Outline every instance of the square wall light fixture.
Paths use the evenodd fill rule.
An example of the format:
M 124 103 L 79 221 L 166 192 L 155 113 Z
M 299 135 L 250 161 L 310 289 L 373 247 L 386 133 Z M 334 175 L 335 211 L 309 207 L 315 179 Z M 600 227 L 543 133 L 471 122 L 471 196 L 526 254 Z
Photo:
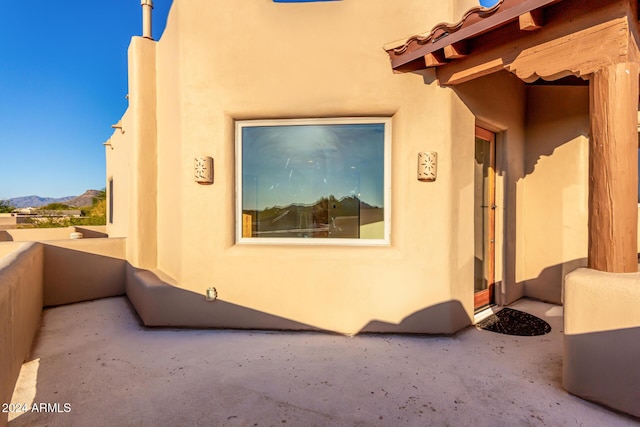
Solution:
M 194 170 L 194 178 L 195 182 L 202 184 L 213 184 L 213 158 L 206 156 L 195 157 Z
M 427 151 L 418 153 L 418 180 L 425 182 L 432 182 L 436 180 L 437 174 L 437 152 Z

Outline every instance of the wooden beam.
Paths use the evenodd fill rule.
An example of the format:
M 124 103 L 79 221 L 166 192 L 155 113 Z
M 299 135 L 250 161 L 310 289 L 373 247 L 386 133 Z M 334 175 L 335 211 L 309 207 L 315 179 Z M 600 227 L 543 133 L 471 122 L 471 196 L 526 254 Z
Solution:
M 505 64 L 501 58 L 497 58 L 490 61 L 483 62 L 477 65 L 473 65 L 468 67 L 455 68 L 450 68 L 450 66 L 443 66 L 437 69 L 437 77 L 438 81 L 441 86 L 454 85 L 460 84 L 496 72 L 503 70 L 505 68 Z
M 519 16 L 519 24 L 520 30 L 525 31 L 535 31 L 541 29 L 544 25 L 544 13 L 542 9 L 538 9 L 526 13 Z
M 393 69 L 394 73 L 406 73 L 426 69 L 425 58 L 421 57 L 416 60 L 406 63 L 399 67 Z
M 603 67 L 615 63 L 626 62 L 628 58 L 628 51 L 627 34 L 629 30 L 629 24 L 627 18 L 623 17 L 588 28 L 533 46 L 523 49 L 511 63 L 507 69 L 526 82 L 531 82 L 541 77 L 554 78 L 568 75 L 585 76 L 589 75 Z M 581 52 L 577 57 L 576 52 Z
M 629 31 L 629 22 L 626 16 L 609 18 L 605 13 L 576 16 L 569 26 L 559 15 L 553 22 L 548 21 L 544 31 L 528 32 L 520 31 L 518 24 L 507 26 L 474 40 L 473 54 L 438 68 L 438 79 L 441 85 L 456 85 L 498 70 L 495 64 L 502 63 L 504 68 L 513 73 L 526 82 L 532 82 L 542 77 L 550 80 L 571 75 L 585 77 L 605 66 L 630 60 Z M 603 23 L 597 20 L 610 18 Z M 616 11 L 608 11 L 612 14 Z
M 447 64 L 444 53 L 441 49 L 440 51 L 436 51 L 428 54 L 424 56 L 425 62 L 427 67 L 435 67 Z
M 468 42 L 464 40 L 444 47 L 444 55 L 446 59 L 457 59 L 466 57 L 469 53 L 469 49 Z
M 637 107 L 639 91 L 639 63 L 621 63 L 604 67 L 593 74 L 590 84 L 590 105 L 591 133 L 589 155 L 589 206 L 588 263 L 589 268 L 607 272 L 621 273 L 638 271 L 637 250 L 637 231 L 638 209 L 637 205 L 638 177 L 637 152 L 638 148 L 637 129 Z

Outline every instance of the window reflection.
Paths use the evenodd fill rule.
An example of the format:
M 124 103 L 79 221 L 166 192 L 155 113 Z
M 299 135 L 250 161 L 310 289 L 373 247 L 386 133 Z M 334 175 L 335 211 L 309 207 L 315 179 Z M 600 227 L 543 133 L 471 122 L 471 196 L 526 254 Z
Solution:
M 255 125 L 251 122 L 240 122 L 242 230 L 241 238 L 328 238 L 351 239 L 385 239 L 385 123 L 276 124 Z

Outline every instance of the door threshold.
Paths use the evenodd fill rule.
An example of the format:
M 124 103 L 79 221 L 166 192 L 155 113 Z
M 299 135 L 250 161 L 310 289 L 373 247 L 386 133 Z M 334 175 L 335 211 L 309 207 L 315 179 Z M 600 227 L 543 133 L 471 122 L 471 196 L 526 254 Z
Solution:
M 497 305 L 493 304 L 482 309 L 474 314 L 474 325 L 499 311 L 502 308 Z

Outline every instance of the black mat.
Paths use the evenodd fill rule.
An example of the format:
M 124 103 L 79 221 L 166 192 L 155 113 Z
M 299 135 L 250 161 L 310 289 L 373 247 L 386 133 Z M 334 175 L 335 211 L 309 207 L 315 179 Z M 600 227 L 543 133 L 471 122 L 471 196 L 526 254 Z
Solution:
M 510 335 L 525 336 L 532 336 L 543 335 L 550 332 L 551 328 L 549 324 L 540 318 L 524 312 L 508 308 L 505 308 L 476 324 L 477 328 L 499 333 Z

